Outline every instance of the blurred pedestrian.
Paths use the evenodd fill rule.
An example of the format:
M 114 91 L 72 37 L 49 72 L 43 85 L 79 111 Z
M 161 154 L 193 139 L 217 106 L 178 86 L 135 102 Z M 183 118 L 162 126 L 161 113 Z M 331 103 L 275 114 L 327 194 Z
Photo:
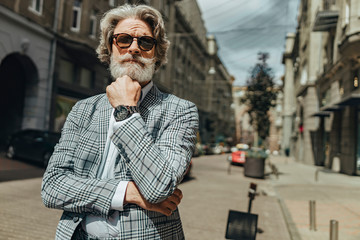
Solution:
M 153 75 L 166 61 L 169 44 L 165 34 L 164 23 L 160 13 L 152 7 L 144 5 L 130 5 L 126 4 L 113 9 L 104 14 L 100 24 L 101 37 L 97 52 L 100 60 L 108 64 L 114 80 L 106 89 L 106 94 L 97 95 L 78 102 L 69 114 L 62 130 L 62 136 L 51 158 L 42 182 L 42 198 L 45 205 L 50 208 L 60 209 L 64 211 L 58 226 L 56 235 L 56 239 L 184 239 L 183 229 L 177 207 L 183 195 L 177 187 L 188 167 L 195 147 L 198 119 L 197 108 L 193 103 L 159 91 L 152 80 Z

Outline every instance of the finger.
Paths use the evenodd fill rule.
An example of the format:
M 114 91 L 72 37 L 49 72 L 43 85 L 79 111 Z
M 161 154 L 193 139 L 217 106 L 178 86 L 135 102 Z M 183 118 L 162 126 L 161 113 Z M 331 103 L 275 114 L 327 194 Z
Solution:
M 111 97 L 111 94 L 113 90 L 113 86 L 111 84 L 107 86 L 106 89 L 106 93 L 108 97 Z
M 137 103 L 140 99 L 141 93 L 141 85 L 139 84 L 140 83 L 134 80 L 134 86 L 136 90 L 136 94 L 135 97 Z
M 173 202 L 169 202 L 167 208 L 172 212 L 176 210 L 177 206 L 178 205 Z
M 170 216 L 172 214 L 172 210 L 170 208 L 166 207 L 162 204 L 158 204 L 154 205 L 154 207 L 153 211 L 154 211 L 158 212 L 167 216 Z
M 176 209 L 179 203 L 179 200 L 171 201 L 173 200 L 168 199 L 166 200 L 161 203 L 160 203 L 162 207 L 169 209 L 171 211 L 177 210 Z
M 176 190 L 175 188 L 174 194 L 180 198 L 180 201 L 183 197 L 183 195 L 181 190 L 177 188 Z
M 181 201 L 181 198 L 175 194 L 172 195 L 166 200 L 173 203 L 177 205 L 179 205 Z

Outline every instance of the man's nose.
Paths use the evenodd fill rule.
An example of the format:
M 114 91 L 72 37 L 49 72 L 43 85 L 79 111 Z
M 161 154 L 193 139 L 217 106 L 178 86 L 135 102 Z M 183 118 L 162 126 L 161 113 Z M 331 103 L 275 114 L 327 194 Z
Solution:
M 138 45 L 137 39 L 135 38 L 134 38 L 132 43 L 131 44 L 128 49 L 128 52 L 131 54 L 138 54 L 140 53 L 140 49 Z

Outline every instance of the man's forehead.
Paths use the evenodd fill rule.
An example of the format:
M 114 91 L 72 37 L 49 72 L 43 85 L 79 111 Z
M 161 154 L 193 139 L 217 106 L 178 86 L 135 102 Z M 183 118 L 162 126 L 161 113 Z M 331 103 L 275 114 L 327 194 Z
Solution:
M 152 30 L 149 24 L 146 22 L 142 20 L 133 18 L 126 18 L 126 19 L 119 21 L 115 29 L 114 33 L 134 33 L 142 35 L 151 35 L 152 37 Z

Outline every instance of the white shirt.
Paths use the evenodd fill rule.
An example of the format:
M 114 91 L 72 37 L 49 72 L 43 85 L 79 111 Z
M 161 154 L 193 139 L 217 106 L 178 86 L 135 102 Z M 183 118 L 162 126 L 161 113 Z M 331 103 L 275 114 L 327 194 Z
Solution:
M 82 222 L 82 226 L 85 231 L 90 234 L 99 237 L 106 237 L 117 236 L 119 224 L 119 211 L 123 211 L 123 204 L 128 181 L 120 181 L 113 198 L 111 204 L 111 209 L 116 210 L 114 214 L 108 219 L 103 218 L 99 216 L 91 215 L 87 216 Z M 104 151 L 103 160 L 98 170 L 97 177 L 101 179 L 105 179 L 114 178 L 115 161 L 119 153 L 116 147 L 113 143 L 110 138 L 117 129 L 126 122 L 131 120 L 134 116 L 139 115 L 139 113 L 135 113 L 129 118 L 122 121 L 116 122 L 113 115 L 114 109 L 113 110 L 110 119 L 109 126 L 106 143 Z M 146 86 L 142 88 L 141 93 L 141 98 L 138 103 L 138 107 L 142 101 L 153 86 L 153 82 L 151 80 Z

